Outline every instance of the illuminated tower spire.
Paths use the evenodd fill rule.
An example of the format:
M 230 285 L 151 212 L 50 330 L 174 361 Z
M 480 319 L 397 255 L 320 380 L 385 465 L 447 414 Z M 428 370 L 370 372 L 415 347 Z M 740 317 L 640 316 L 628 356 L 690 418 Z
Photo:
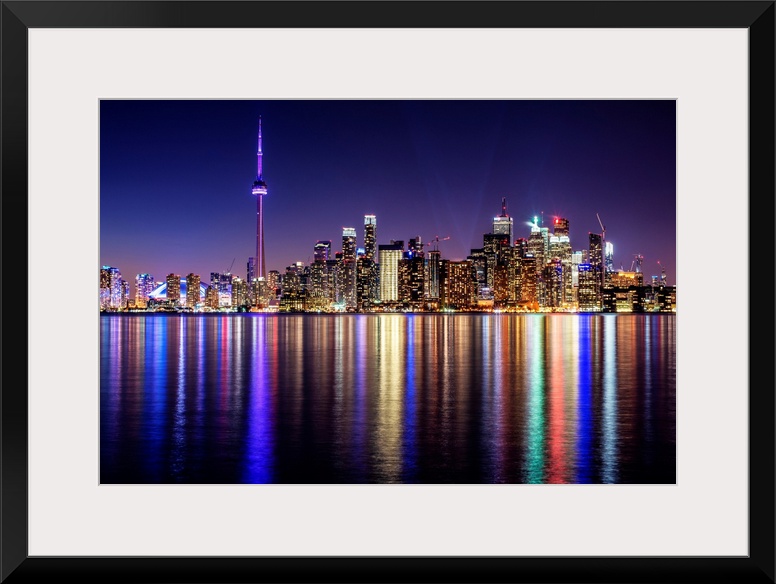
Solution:
M 258 150 L 257 155 L 258 159 L 257 172 L 257 177 L 260 181 L 263 175 L 262 164 L 262 137 L 261 120 L 261 116 L 259 116 L 258 141 Z
M 257 175 L 252 187 L 252 193 L 257 199 L 257 222 L 256 245 L 255 268 L 254 277 L 258 277 L 266 279 L 267 274 L 265 256 L 264 243 L 263 208 L 263 198 L 268 192 L 266 183 L 263 179 L 262 157 L 263 159 L 262 144 L 261 117 L 259 117 L 257 164 Z

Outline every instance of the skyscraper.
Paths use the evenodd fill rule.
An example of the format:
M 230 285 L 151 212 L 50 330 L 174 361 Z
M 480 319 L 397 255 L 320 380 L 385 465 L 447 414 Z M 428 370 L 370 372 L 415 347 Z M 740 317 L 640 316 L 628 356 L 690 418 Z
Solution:
M 314 247 L 314 261 L 319 262 L 325 263 L 330 258 L 331 254 L 331 241 L 327 240 L 318 240 Z
M 437 249 L 433 249 L 428 253 L 427 270 L 427 295 L 430 300 L 436 301 L 439 299 L 440 291 L 440 270 L 441 252 Z
M 201 279 L 199 275 L 191 273 L 186 276 L 186 306 L 190 308 L 195 308 L 200 301 L 200 289 Z
M 510 247 L 513 243 L 513 218 L 508 215 L 506 209 L 506 199 L 502 197 L 502 210 L 501 215 L 493 218 L 492 234 L 508 235 L 508 244 Z
M 144 272 L 143 274 L 137 274 L 135 281 L 135 302 L 137 307 L 145 307 L 149 298 L 149 296 L 155 287 L 153 276 Z
M 257 164 L 257 175 L 252 186 L 252 193 L 257 199 L 257 224 L 255 266 L 255 271 L 252 278 L 266 278 L 266 268 L 264 244 L 264 226 L 263 197 L 268 194 L 267 184 L 263 179 L 262 156 L 263 158 L 262 143 L 262 138 L 261 117 L 259 117 Z
M 346 308 L 351 308 L 355 309 L 357 306 L 356 283 L 356 232 L 355 228 L 343 227 L 342 240 L 342 252 L 343 298 Z
M 376 215 L 364 215 L 364 257 L 377 263 L 378 261 L 376 246 Z
M 166 297 L 167 301 L 177 305 L 180 301 L 180 285 L 181 279 L 179 275 L 170 273 L 166 278 Z
M 601 305 L 603 289 L 605 278 L 604 260 L 603 251 L 603 242 L 602 235 L 597 233 L 589 233 L 589 261 L 591 268 L 597 279 L 597 300 L 599 309 Z M 580 267 L 579 284 L 581 294 L 582 282 L 582 273 Z M 580 312 L 582 309 L 582 299 L 580 296 Z
M 101 296 L 101 309 L 119 310 L 122 306 L 123 278 L 118 268 L 109 266 L 102 266 L 100 274 Z
M 379 269 L 380 287 L 380 299 L 382 303 L 391 302 L 395 302 L 399 300 L 398 264 L 402 257 L 404 249 L 403 241 L 394 241 L 390 244 L 378 245 L 378 251 L 380 259 Z
M 550 249 L 549 260 L 556 257 L 561 260 L 562 272 L 562 304 L 568 305 L 572 304 L 574 299 L 572 279 L 571 258 L 572 253 L 569 234 L 569 223 L 568 219 L 557 217 L 554 220 L 554 231 L 550 238 Z

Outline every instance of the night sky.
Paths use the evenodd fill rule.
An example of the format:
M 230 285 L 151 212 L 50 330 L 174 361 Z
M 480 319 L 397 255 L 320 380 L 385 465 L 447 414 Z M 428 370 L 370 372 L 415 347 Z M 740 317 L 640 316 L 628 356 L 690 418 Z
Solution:
M 444 259 L 465 259 L 471 248 L 479 248 L 506 196 L 508 214 L 514 217 L 514 237 L 529 237 L 528 221 L 537 215 L 552 232 L 552 218 L 558 216 L 569 219 L 572 250 L 588 249 L 588 232 L 601 232 L 597 212 L 606 228 L 606 239 L 614 244 L 614 268 L 630 270 L 635 254 L 644 255 L 645 283 L 665 265 L 669 285 L 676 283 L 676 141 L 675 102 L 671 100 L 384 100 L 299 100 L 241 101 L 103 100 L 100 109 L 100 263 L 118 268 L 133 290 L 136 273 L 151 273 L 158 282 L 170 273 L 196 273 L 209 283 L 210 273 L 228 271 L 245 279 L 247 258 L 255 253 L 256 203 L 250 189 L 256 174 L 258 117 L 262 118 L 264 179 L 269 187 L 264 201 L 267 268 L 282 271 L 295 261 L 312 262 L 315 241 L 331 239 L 333 252 L 341 249 L 342 227 L 356 227 L 358 247 L 363 247 L 363 215 L 376 214 L 378 244 L 420 236 L 425 243 L 437 236 L 451 238 L 438 244 Z

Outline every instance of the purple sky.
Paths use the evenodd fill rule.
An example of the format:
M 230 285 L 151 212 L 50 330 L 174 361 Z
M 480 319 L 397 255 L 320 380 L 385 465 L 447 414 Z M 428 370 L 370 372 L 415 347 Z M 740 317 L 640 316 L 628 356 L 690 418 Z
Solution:
M 450 236 L 439 245 L 443 258 L 462 259 L 481 244 L 505 198 L 515 222 L 515 237 L 529 237 L 528 221 L 536 214 L 550 227 L 554 216 L 568 218 L 572 249 L 587 249 L 589 231 L 600 232 L 596 212 L 606 226 L 606 239 L 614 244 L 614 268 L 630 269 L 635 254 L 643 254 L 645 279 L 660 273 L 659 261 L 665 266 L 669 285 L 676 281 L 675 101 L 665 100 L 278 100 L 261 101 L 187 100 L 110 100 L 100 102 L 100 263 L 116 267 L 133 283 L 136 273 L 150 273 L 159 281 L 169 273 L 198 273 L 206 283 L 211 272 L 227 271 L 245 278 L 247 258 L 255 252 L 256 203 L 250 191 L 256 173 L 257 121 L 262 116 L 264 161 L 266 255 L 268 268 L 282 271 L 294 261 L 311 262 L 316 240 L 331 240 L 333 250 L 341 250 L 342 227 L 356 227 L 359 247 L 363 247 L 363 215 L 376 214 L 378 244 L 420 236 L 425 241 Z

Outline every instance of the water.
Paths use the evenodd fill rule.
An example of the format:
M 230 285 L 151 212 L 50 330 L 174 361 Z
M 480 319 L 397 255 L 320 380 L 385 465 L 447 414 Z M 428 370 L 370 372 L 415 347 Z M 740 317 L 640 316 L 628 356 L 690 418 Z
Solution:
M 100 429 L 100 483 L 428 483 L 675 483 L 675 440 L 676 340 L 674 315 L 473 314 L 269 315 L 255 314 L 126 314 L 101 316 Z

